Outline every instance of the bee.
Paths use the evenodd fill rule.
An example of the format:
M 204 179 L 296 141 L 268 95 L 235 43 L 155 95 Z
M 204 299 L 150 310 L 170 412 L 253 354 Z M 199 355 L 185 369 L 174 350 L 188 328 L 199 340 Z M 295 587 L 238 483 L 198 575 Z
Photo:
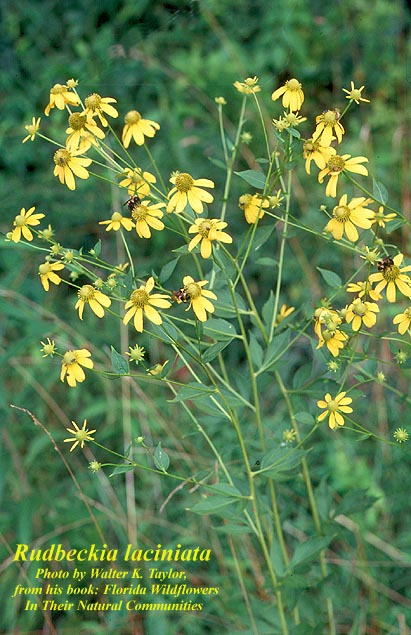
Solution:
M 376 262 L 377 267 L 379 271 L 384 271 L 389 267 L 390 267 L 394 264 L 393 259 L 391 256 L 387 256 L 381 260 Z
M 190 295 L 186 292 L 184 288 L 182 288 L 177 291 L 172 291 L 174 300 L 178 303 L 186 303 L 190 302 Z
M 127 206 L 128 209 L 130 213 L 132 213 L 135 207 L 136 207 L 141 204 L 141 199 L 136 195 L 132 195 L 128 200 L 123 203 L 123 205 Z

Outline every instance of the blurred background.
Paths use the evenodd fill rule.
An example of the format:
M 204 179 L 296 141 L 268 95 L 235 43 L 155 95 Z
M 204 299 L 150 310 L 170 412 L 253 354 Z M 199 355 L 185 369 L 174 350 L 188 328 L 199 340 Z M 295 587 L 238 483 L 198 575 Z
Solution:
M 81 181 L 73 194 L 53 177 L 53 147 L 39 139 L 21 144 L 32 117 L 43 117 L 52 85 L 76 78 L 83 98 L 92 92 L 116 98 L 122 109 L 115 127 L 120 134 L 125 113 L 133 108 L 162 125 L 152 150 L 165 178 L 176 169 L 214 180 L 220 191 L 225 176 L 214 161 L 222 158 L 215 97 L 222 96 L 228 101 L 224 109 L 228 133 L 234 131 L 240 102 L 232 82 L 256 75 L 260 78 L 262 104 L 266 121 L 283 113 L 278 102 L 274 107 L 270 93 L 290 77 L 298 77 L 305 91 L 304 115 L 312 121 L 323 109 L 346 106 L 342 87 L 365 85 L 364 95 L 372 102 L 353 109 L 346 123 L 348 153 L 368 156 L 371 174 L 387 186 L 390 204 L 411 220 L 410 144 L 411 16 L 408 1 L 358 0 L 325 3 L 319 0 L 290 0 L 286 3 L 261 0 L 202 0 L 198 1 L 108 0 L 86 3 L 79 0 L 4 0 L 0 4 L 0 232 L 7 233 L 20 209 L 35 206 L 58 231 L 57 239 L 65 246 L 91 248 L 99 238 L 96 221 L 111 217 L 110 193 L 103 182 Z M 62 288 L 45 294 L 37 278 L 38 261 L 29 249 L 2 241 L 0 247 L 0 312 L 2 381 L 0 387 L 0 527 L 7 544 L 75 541 L 79 548 L 97 540 L 81 500 L 45 434 L 40 434 L 29 417 L 10 408 L 11 403 L 30 410 L 49 427 L 58 442 L 66 436 L 65 425 L 78 416 L 101 429 L 100 442 L 122 446 L 117 423 L 121 414 L 119 383 L 92 376 L 84 390 L 72 391 L 58 381 L 59 365 L 41 357 L 40 340 L 61 335 L 79 348 L 88 344 L 84 336 L 65 324 L 66 316 L 74 324 L 73 299 Z M 169 490 L 162 480 L 141 475 L 136 488 L 139 539 L 166 544 L 200 537 L 217 555 L 214 567 L 196 571 L 201 584 L 219 581 L 224 590 L 201 617 L 148 615 L 131 625 L 128 617 L 107 615 L 89 618 L 62 615 L 54 618 L 59 633 L 88 628 L 87 633 L 234 633 L 244 627 L 237 613 L 239 598 L 236 581 L 224 577 L 227 555 L 225 540 L 213 532 L 211 520 L 184 515 L 190 497 L 183 491 L 175 494 L 172 505 L 159 512 Z M 387 546 L 393 541 L 401 554 L 410 550 L 409 499 L 409 459 L 399 449 L 381 445 L 347 447 L 341 437 L 331 445 L 324 439 L 316 446 L 318 483 L 328 469 L 334 491 L 342 493 L 358 483 L 380 499 L 378 508 L 360 519 L 367 531 L 379 533 Z M 164 412 L 163 393 L 136 387 L 130 398 L 134 408 L 133 433 L 166 437 L 173 461 L 183 461 L 187 474 L 202 464 L 197 442 L 188 435 L 181 440 L 176 423 L 182 415 L 174 403 Z M 374 552 L 367 542 L 365 561 L 384 561 L 381 588 L 345 574 L 354 603 L 340 617 L 348 632 L 355 611 L 362 610 L 361 596 L 364 584 L 371 602 L 381 602 L 381 625 L 372 633 L 388 632 L 401 610 L 408 617 L 411 610 L 392 599 L 410 595 L 410 568 L 397 566 L 383 550 Z M 69 458 L 110 539 L 122 543 L 129 535 L 122 482 L 94 476 L 86 470 L 83 455 L 75 453 Z M 317 279 L 304 276 L 304 264 L 314 259 L 318 265 L 338 271 L 339 257 L 331 251 L 318 254 L 318 244 L 295 245 L 286 280 L 292 304 L 320 297 Z M 35 633 L 41 624 L 6 597 L 18 575 L 3 544 L 0 589 L 4 633 Z M 237 169 L 253 168 L 265 143 L 255 113 L 251 110 L 245 129 L 253 135 L 252 151 L 243 145 Z M 295 187 L 295 206 L 309 224 L 317 217 L 322 194 L 306 199 L 307 177 L 302 171 Z M 387 412 L 401 425 L 407 425 L 405 405 L 382 399 L 375 422 L 381 434 L 388 434 Z M 141 258 L 157 271 L 162 268 L 163 235 L 143 247 Z M 101 347 L 101 364 L 108 363 L 109 353 L 105 348 L 111 332 L 90 318 L 93 347 Z M 66 114 L 53 111 L 47 123 L 49 136 L 62 139 Z M 411 256 L 408 231 L 404 228 L 394 236 L 397 247 Z M 356 540 L 347 528 L 346 564 Z M 284 486 L 284 501 L 294 495 L 297 510 L 302 499 Z M 243 216 L 233 198 L 232 221 Z M 252 547 L 244 546 L 243 558 L 253 561 Z M 254 272 L 259 286 L 270 282 L 262 274 Z M 147 345 L 149 355 L 156 356 L 155 344 Z M 152 500 L 143 493 L 150 486 Z M 238 194 L 244 193 L 244 184 L 239 183 Z M 400 389 L 407 393 L 407 378 Z

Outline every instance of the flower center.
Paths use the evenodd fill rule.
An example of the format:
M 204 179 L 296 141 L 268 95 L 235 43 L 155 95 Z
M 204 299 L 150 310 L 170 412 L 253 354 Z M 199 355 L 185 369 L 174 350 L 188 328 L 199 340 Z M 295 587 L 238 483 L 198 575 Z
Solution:
M 119 222 L 121 221 L 123 217 L 121 213 L 119 212 L 114 212 L 111 217 L 111 220 L 114 222 Z
M 94 297 L 95 293 L 95 289 L 90 285 L 83 285 L 78 291 L 78 298 L 84 302 L 88 302 Z
M 181 192 L 187 192 L 192 189 L 194 181 L 192 177 L 187 173 L 181 173 L 176 177 L 175 184 L 176 188 Z
M 353 312 L 357 315 L 361 317 L 365 315 L 366 311 L 366 306 L 360 299 L 356 299 L 353 303 Z
M 351 211 L 349 207 L 341 205 L 342 206 L 336 206 L 333 211 L 333 215 L 337 221 L 344 223 L 348 221 L 350 217 Z
M 340 118 L 340 114 L 338 110 L 327 110 L 323 115 L 323 120 L 326 125 L 333 126 L 338 122 Z
M 64 149 L 58 149 L 54 154 L 54 158 L 53 156 L 54 161 L 57 166 L 64 167 L 68 165 L 70 160 L 71 156 L 70 152 Z
M 244 210 L 246 208 L 252 203 L 253 195 L 249 194 L 245 194 L 241 196 L 239 200 L 239 207 Z
M 301 89 L 301 84 L 297 79 L 293 78 L 285 82 L 288 90 L 295 91 Z
M 130 297 L 130 301 L 138 308 L 142 308 L 148 304 L 149 304 L 149 294 L 144 290 L 146 289 L 138 289 L 133 291 Z
M 137 221 L 141 221 L 146 219 L 147 216 L 149 216 L 149 212 L 147 206 L 143 205 L 138 205 L 133 208 L 131 216 L 132 216 L 133 220 Z
M 88 431 L 86 430 L 78 430 L 77 432 L 76 430 L 74 437 L 79 441 L 87 441 L 88 439 Z
M 334 336 L 336 331 L 336 328 L 335 328 L 331 330 L 328 328 L 323 331 L 322 336 L 325 342 L 329 342 Z
M 327 163 L 327 165 L 329 172 L 336 174 L 340 173 L 344 168 L 345 166 L 345 161 L 341 156 L 337 155 L 331 157 L 330 158 Z
M 398 279 L 400 275 L 400 270 L 398 269 L 400 268 L 395 265 L 387 265 L 382 273 L 385 280 L 389 283 L 389 282 L 393 282 Z
M 56 84 L 51 88 L 50 93 L 55 95 L 64 93 L 66 91 L 67 87 L 64 85 L 58 84 Z
M 334 412 L 338 410 L 338 404 L 335 400 L 331 400 L 331 401 L 327 403 L 327 408 L 330 413 Z
M 411 307 L 408 307 L 404 312 L 404 316 L 408 318 L 409 319 L 411 319 Z
M 202 238 L 207 238 L 212 227 L 212 225 L 210 221 L 206 220 L 202 222 L 200 226 L 199 225 L 198 231 Z
M 350 93 L 349 97 L 354 100 L 360 100 L 361 98 L 361 91 L 358 89 L 353 89 Z
M 191 300 L 195 300 L 201 296 L 201 288 L 197 283 L 193 282 L 188 284 L 184 287 L 185 294 L 186 293 Z
M 87 120 L 85 115 L 82 115 L 78 113 L 74 113 L 69 116 L 69 125 L 75 132 L 84 128 Z
M 66 365 L 70 365 L 76 362 L 76 357 L 73 351 L 68 351 L 64 354 L 63 359 L 63 363 Z
M 39 267 L 39 272 L 41 275 L 45 275 L 49 273 L 51 269 L 51 267 L 50 263 L 46 262 L 47 263 L 42 263 Z
M 24 214 L 20 214 L 16 216 L 14 223 L 16 227 L 21 227 L 25 225 L 26 223 L 26 219 Z
M 128 125 L 134 125 L 138 123 L 141 119 L 141 116 L 139 112 L 135 110 L 132 110 L 127 113 L 125 117 L 125 123 Z
M 92 111 L 94 111 L 100 108 L 101 97 L 98 93 L 94 93 L 90 95 L 85 99 L 85 104 L 86 108 Z

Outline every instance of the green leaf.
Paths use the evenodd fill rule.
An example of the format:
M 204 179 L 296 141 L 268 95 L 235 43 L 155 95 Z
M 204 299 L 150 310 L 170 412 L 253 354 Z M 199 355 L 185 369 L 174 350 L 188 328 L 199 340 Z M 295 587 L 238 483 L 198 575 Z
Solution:
M 89 250 L 97 257 L 99 257 L 101 253 L 102 242 L 100 239 L 94 246 L 92 250 Z
M 191 383 L 193 384 L 188 384 L 182 387 L 178 394 L 171 400 L 167 400 L 171 403 L 173 403 L 187 400 L 191 400 L 196 398 L 203 397 L 215 394 L 215 390 L 202 387 L 196 383 Z
M 372 506 L 378 499 L 377 497 L 367 495 L 367 490 L 360 488 L 351 491 L 346 494 L 333 512 L 333 517 L 341 514 L 346 515 L 350 515 L 354 513 L 364 511 Z
M 255 264 L 259 266 L 265 266 L 273 268 L 271 269 L 276 269 L 278 265 L 278 261 L 272 258 L 268 257 L 261 257 L 255 261 Z
M 233 172 L 238 176 L 257 189 L 264 189 L 266 182 L 266 176 L 261 172 L 254 170 L 246 170 L 241 172 Z
M 298 423 L 304 424 L 306 425 L 313 426 L 315 422 L 314 417 L 310 414 L 306 412 L 299 412 L 295 414 L 295 418 Z
M 241 507 L 245 505 L 247 501 L 239 490 L 233 486 L 227 483 L 223 483 L 210 487 L 207 491 L 212 493 L 194 505 L 194 506 L 188 509 L 191 511 L 200 514 L 206 514 L 215 513 L 220 510 L 236 503 L 241 503 Z
M 291 560 L 289 567 L 292 569 L 308 562 L 314 559 L 321 551 L 325 549 L 332 540 L 333 536 L 329 536 L 321 538 L 315 537 L 298 544 Z
M 112 345 L 111 347 L 111 361 L 113 369 L 117 374 L 121 375 L 125 375 L 129 374 L 129 365 L 128 361 L 123 358 L 116 350 Z
M 277 481 L 285 480 L 294 476 L 295 475 L 288 473 L 290 472 L 299 466 L 303 458 L 307 455 L 308 451 L 285 448 L 275 448 L 267 453 L 262 457 L 260 470 L 263 470 L 262 475 Z
M 294 128 L 287 128 L 286 131 L 289 135 L 297 139 L 301 139 L 301 135 L 299 131 Z
M 375 198 L 383 204 L 384 204 L 388 201 L 389 195 L 388 197 L 388 192 L 384 184 L 374 179 L 373 180 L 373 194 Z
M 286 332 L 281 333 L 273 338 L 266 351 L 264 362 L 264 367 L 268 367 L 278 360 L 283 355 L 287 348 L 289 341 L 290 335 L 288 331 L 284 331 Z
M 227 167 L 225 163 L 222 161 L 218 159 L 212 157 L 208 157 L 208 159 L 211 163 L 224 170 L 225 172 L 227 168 Z
M 164 284 L 171 276 L 174 271 L 179 259 L 175 258 L 162 267 L 162 268 L 159 275 L 159 280 L 160 284 Z
M 110 477 L 129 472 L 135 470 L 134 466 L 132 466 L 128 464 L 123 464 L 125 465 L 121 465 L 117 466 L 109 476 Z
M 223 350 L 231 343 L 232 339 L 228 339 L 215 343 L 211 347 L 207 348 L 202 357 L 203 363 L 208 363 L 215 359 L 219 354 Z
M 233 325 L 229 322 L 223 319 L 219 318 L 210 318 L 204 325 L 204 333 L 208 336 L 214 339 L 219 340 L 224 340 L 228 339 L 231 341 L 236 334 L 236 331 Z
M 340 276 L 334 272 L 319 267 L 315 267 L 320 273 L 325 281 L 330 287 L 335 288 L 342 286 L 342 282 Z
M 161 442 L 159 442 L 154 453 L 153 458 L 155 464 L 158 469 L 164 471 L 162 472 L 167 472 L 170 462 L 169 456 L 166 453 L 161 446 Z
M 260 344 L 256 338 L 253 332 L 250 332 L 249 335 L 250 351 L 253 364 L 256 368 L 260 368 L 262 364 L 264 352 Z
M 263 227 L 258 227 L 255 233 L 252 247 L 253 251 L 258 251 L 261 247 L 268 239 L 274 231 L 274 225 L 273 224 Z

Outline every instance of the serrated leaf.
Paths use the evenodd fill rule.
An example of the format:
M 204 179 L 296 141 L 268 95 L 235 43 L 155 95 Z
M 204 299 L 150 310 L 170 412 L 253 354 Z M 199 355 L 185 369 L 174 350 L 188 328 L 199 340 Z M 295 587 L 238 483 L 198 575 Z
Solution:
M 333 515 L 334 517 L 341 514 L 346 515 L 350 515 L 354 513 L 364 511 L 372 506 L 378 499 L 377 497 L 369 496 L 366 489 L 359 488 L 348 492 L 334 510 Z
M 290 562 L 290 569 L 292 569 L 308 562 L 314 559 L 321 551 L 325 549 L 332 540 L 333 536 L 329 536 L 321 538 L 315 537 L 298 544 Z
M 164 284 L 171 276 L 173 273 L 175 269 L 179 259 L 175 258 L 162 267 L 162 268 L 159 275 L 159 280 L 160 284 Z
M 188 384 L 182 387 L 177 395 L 169 402 L 174 403 L 187 400 L 190 400 L 215 394 L 215 389 L 208 389 L 200 386 L 196 383 L 191 383 L 193 384 Z
M 252 331 L 249 334 L 249 338 L 250 352 L 253 364 L 257 368 L 261 367 L 263 359 L 263 350 L 260 344 Z
M 254 251 L 258 251 L 261 247 L 268 239 L 274 231 L 274 225 L 270 225 L 263 227 L 258 227 L 255 233 L 252 248 Z
M 155 464 L 158 469 L 164 471 L 162 472 L 167 472 L 168 466 L 169 468 L 170 461 L 169 457 L 166 452 L 162 449 L 161 442 L 159 442 L 154 453 L 153 458 Z
M 204 333 L 210 337 L 217 340 L 223 340 L 228 339 L 232 340 L 235 335 L 236 335 L 236 331 L 233 324 L 221 318 L 210 318 L 204 325 Z
M 123 358 L 116 350 L 112 345 L 111 347 L 111 362 L 113 369 L 117 374 L 121 375 L 125 375 L 129 374 L 129 365 L 128 361 Z
M 379 201 L 384 204 L 388 201 L 388 192 L 386 188 L 383 183 L 373 179 L 373 194 L 375 198 Z
M 304 412 L 299 412 L 295 414 L 295 418 L 297 422 L 303 424 L 313 426 L 315 422 L 314 418 L 311 414 Z
M 210 347 L 206 349 L 202 357 L 202 361 L 205 363 L 209 363 L 216 357 L 231 343 L 232 339 L 225 339 L 225 340 L 218 342 Z
M 109 476 L 110 477 L 129 472 L 135 469 L 134 466 L 129 465 L 127 464 L 123 465 L 117 466 Z
M 261 172 L 254 170 L 246 170 L 241 172 L 235 172 L 235 174 L 257 189 L 264 189 L 266 182 L 266 176 Z
M 325 281 L 330 287 L 335 288 L 342 286 L 342 281 L 339 275 L 332 271 L 320 268 L 321 267 L 316 267 L 317 271 L 318 270 Z

